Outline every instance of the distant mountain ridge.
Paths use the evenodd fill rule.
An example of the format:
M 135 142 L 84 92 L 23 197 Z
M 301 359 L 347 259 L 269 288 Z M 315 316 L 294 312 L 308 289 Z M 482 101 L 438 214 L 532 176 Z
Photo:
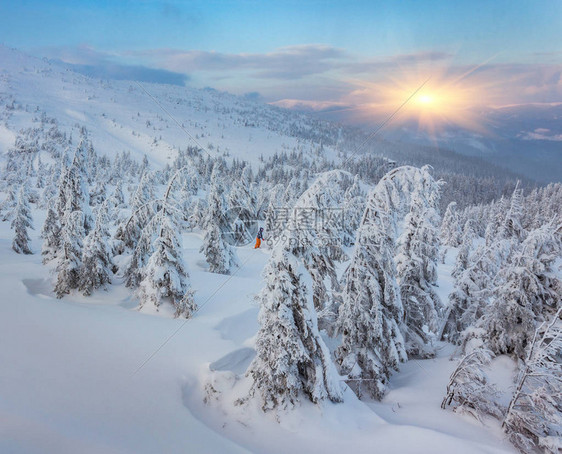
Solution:
M 61 130 L 69 132 L 84 125 L 98 153 L 111 155 L 127 150 L 139 160 L 146 154 L 152 163 L 163 166 L 175 157 L 179 148 L 197 146 L 209 153 L 248 161 L 254 164 L 282 153 L 301 152 L 315 161 L 319 156 L 337 165 L 352 158 L 360 161 L 365 156 L 380 156 L 402 163 L 418 165 L 431 164 L 439 171 L 480 178 L 500 177 L 514 180 L 521 177 L 515 173 L 507 172 L 482 160 L 463 156 L 446 149 L 435 150 L 431 144 L 410 140 L 408 133 L 372 138 L 362 129 L 322 120 L 310 115 L 261 103 L 212 89 L 196 89 L 188 87 L 120 80 L 105 80 L 84 76 L 62 64 L 29 56 L 17 50 L 0 45 L 0 59 L 3 63 L 0 73 L 0 156 L 13 146 L 18 131 L 34 126 L 41 115 L 56 119 Z

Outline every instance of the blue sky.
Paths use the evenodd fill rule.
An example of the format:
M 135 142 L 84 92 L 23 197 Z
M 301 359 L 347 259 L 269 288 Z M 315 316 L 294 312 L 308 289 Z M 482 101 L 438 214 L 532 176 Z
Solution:
M 498 86 L 494 88 L 498 102 L 531 102 L 561 102 L 560 70 L 562 61 L 562 0 L 433 1 L 200 1 L 12 1 L 0 0 L 0 43 L 39 55 L 64 60 L 94 74 L 215 87 L 237 93 L 258 92 L 269 102 L 286 99 L 345 104 L 357 87 L 357 80 L 369 82 L 400 77 L 400 73 L 460 73 L 483 62 L 489 73 L 485 78 L 478 70 L 474 83 L 484 84 L 486 78 L 496 78 L 496 85 L 505 85 L 502 97 Z M 522 92 L 514 81 L 537 88 Z

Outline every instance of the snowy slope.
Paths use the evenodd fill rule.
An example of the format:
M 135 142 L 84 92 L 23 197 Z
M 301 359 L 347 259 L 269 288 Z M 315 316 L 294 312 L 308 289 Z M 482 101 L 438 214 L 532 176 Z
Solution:
M 239 159 L 254 161 L 262 155 L 266 157 L 282 151 L 300 147 L 306 152 L 318 147 L 319 139 L 309 140 L 320 133 L 325 141 L 339 136 L 339 128 L 328 123 L 318 121 L 300 114 L 257 103 L 211 89 L 199 90 L 171 85 L 139 83 L 124 81 L 104 81 L 83 76 L 60 64 L 38 59 L 0 45 L 0 147 L 0 156 L 14 143 L 15 135 L 20 129 L 32 126 L 32 119 L 44 112 L 50 118 L 56 118 L 61 130 L 70 132 L 74 127 L 86 126 L 97 152 L 111 156 L 120 151 L 128 150 L 139 159 L 145 154 L 157 165 L 162 165 L 175 155 L 175 149 L 189 145 L 204 148 L 212 155 L 231 155 Z M 325 150 L 328 157 L 337 155 L 335 150 L 326 145 Z
M 240 407 L 232 402 L 244 392 L 247 381 L 235 376 L 243 373 L 252 356 L 253 337 L 257 330 L 257 309 L 252 297 L 262 287 L 260 273 L 268 257 L 268 250 L 238 249 L 241 267 L 232 277 L 207 273 L 203 257 L 197 252 L 202 238 L 196 234 L 184 234 L 184 255 L 188 263 L 200 311 L 188 321 L 139 313 L 129 291 L 116 281 L 107 292 L 100 290 L 88 299 L 74 294 L 59 300 L 54 298 L 48 269 L 40 263 L 40 255 L 22 256 L 10 250 L 11 233 L 6 222 L 0 226 L 0 331 L 3 337 L 0 346 L 0 452 L 21 453 L 102 453 L 268 452 L 327 452 L 434 453 L 515 452 L 503 440 L 496 423 L 489 429 L 439 407 L 448 377 L 455 364 L 448 360 L 449 350 L 445 349 L 436 360 L 408 362 L 393 379 L 390 392 L 382 403 L 362 403 L 347 389 L 344 404 L 325 404 L 321 407 L 306 403 L 277 422 L 273 414 L 264 414 L 252 405 Z M 224 392 L 217 401 L 206 385 L 210 382 Z M 34 231 L 33 249 L 39 251 L 40 241 Z M 449 280 L 446 267 L 441 276 L 445 289 Z M 36 226 L 42 223 L 41 214 L 35 213 Z M 209 405 L 202 403 L 211 395 Z

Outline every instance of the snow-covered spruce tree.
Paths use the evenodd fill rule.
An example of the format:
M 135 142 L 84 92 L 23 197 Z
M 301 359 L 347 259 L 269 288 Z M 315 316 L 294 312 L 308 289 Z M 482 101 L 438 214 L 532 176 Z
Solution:
M 122 187 L 122 181 L 118 180 L 115 185 L 115 187 L 112 194 L 109 199 L 111 203 L 113 208 L 120 208 L 124 207 L 125 203 L 125 199 Z
M 441 241 L 444 246 L 456 247 L 461 244 L 462 228 L 457 208 L 457 202 L 451 202 L 447 207 L 444 215 L 441 227 Z
M 283 230 L 286 226 L 287 219 L 290 212 L 290 207 L 283 206 L 283 196 L 285 188 L 282 184 L 278 184 L 269 189 L 270 193 L 268 196 L 268 205 L 265 209 L 265 227 L 268 237 L 273 239 L 277 239 L 280 237 Z
M 32 254 L 29 244 L 30 239 L 28 233 L 28 229 L 33 229 L 31 213 L 29 203 L 29 196 L 27 188 L 27 182 L 24 181 L 18 192 L 16 200 L 16 204 L 13 211 L 11 227 L 15 234 L 12 244 L 12 248 L 16 253 Z
M 158 308 L 164 300 L 171 303 L 175 309 L 175 317 L 191 317 L 196 308 L 192 292 L 189 285 L 187 270 L 182 257 L 182 250 L 176 233 L 177 227 L 169 213 L 163 208 L 157 215 L 160 224 L 158 233 L 152 247 L 153 251 L 146 265 L 142 270 L 142 279 L 139 285 L 138 295 L 141 307 L 151 304 Z
M 446 390 L 446 394 L 441 405 L 441 409 L 446 409 L 447 406 L 452 405 L 454 411 L 459 413 L 468 414 L 481 421 L 484 416 L 489 415 L 498 418 L 502 416 L 501 408 L 495 400 L 498 392 L 494 386 L 489 383 L 485 370 L 489 365 L 493 356 L 492 352 L 484 348 L 478 348 L 467 354 L 461 358 L 456 368 L 451 375 Z
M 302 282 L 300 268 L 297 258 L 286 249 L 285 244 L 279 244 L 275 249 L 264 271 L 265 286 L 258 296 L 260 307 L 259 321 L 260 327 L 256 341 L 256 356 L 246 373 L 253 379 L 250 396 L 258 394 L 262 401 L 262 410 L 282 409 L 296 405 L 303 396 L 316 403 L 326 399 L 336 402 L 343 401 L 343 394 L 338 375 L 330 357 L 330 353 L 318 330 L 316 312 L 306 294 L 306 289 Z
M 156 209 L 158 209 L 157 201 L 154 197 L 154 176 L 149 172 L 145 172 L 142 176 L 136 188 L 131 197 L 131 216 L 121 221 L 118 226 L 114 236 L 113 247 L 114 256 L 122 254 L 127 250 L 132 250 L 132 257 L 123 268 L 126 286 L 136 288 L 140 280 L 139 272 L 146 262 L 153 238 L 147 237 L 142 238 L 142 233 L 153 217 Z
M 43 263 L 47 264 L 58 256 L 61 246 L 61 224 L 53 203 L 50 203 L 47 209 L 47 215 L 41 231 L 41 237 L 43 241 L 42 249 Z
M 187 175 L 183 175 L 179 180 L 178 185 L 178 189 L 173 191 L 173 196 L 175 203 L 180 209 L 182 214 L 180 218 L 182 226 L 182 228 L 189 228 L 193 227 L 190 222 L 191 214 L 190 210 L 192 205 L 192 192 L 190 188 L 190 184 L 187 178 Z
M 145 221 L 135 246 L 130 262 L 124 272 L 126 285 L 134 288 L 139 287 L 137 294 L 140 300 L 141 307 L 151 304 L 155 306 L 157 310 L 163 302 L 169 302 L 174 306 L 176 317 L 182 316 L 190 317 L 195 309 L 195 304 L 193 300 L 193 293 L 190 289 L 188 272 L 182 257 L 181 239 L 178 235 L 180 219 L 183 215 L 181 207 L 176 206 L 176 202 L 171 195 L 182 174 L 187 168 L 181 168 L 170 177 L 167 187 L 162 198 L 148 201 L 144 205 L 148 210 L 137 209 L 132 215 L 127 222 L 131 222 L 138 216 L 142 216 Z
M 254 192 L 255 188 L 252 183 L 253 178 L 250 166 L 245 166 L 242 171 L 240 177 L 234 180 L 232 187 L 228 195 L 227 202 L 229 213 L 230 235 L 235 244 L 244 244 L 253 241 L 255 233 L 250 228 L 257 218 L 257 198 Z
M 343 341 L 336 351 L 336 359 L 340 366 L 343 374 L 347 374 L 349 386 L 361 397 L 365 393 L 379 400 L 384 395 L 386 384 L 392 371 L 398 369 L 398 364 L 407 359 L 404 340 L 399 326 L 403 318 L 403 308 L 397 283 L 393 258 L 394 246 L 391 214 L 380 206 L 375 193 L 371 193 L 358 232 L 356 243 L 351 262 L 345 274 L 345 287 L 343 291 L 343 303 L 339 310 L 338 329 Z
M 441 311 L 442 304 L 433 287 L 436 283 L 437 275 L 437 259 L 439 246 L 438 219 L 436 211 L 419 191 L 415 191 L 410 197 L 410 210 L 405 218 L 403 231 L 398 240 L 398 253 L 396 257 L 396 267 L 402 303 L 405 312 L 403 330 L 405 337 L 408 356 L 429 357 L 435 355 L 431 343 L 439 328 L 439 321 L 438 316 Z
M 556 238 L 554 225 L 549 224 L 541 228 L 534 230 L 514 253 L 510 261 L 500 270 L 498 278 L 499 283 L 494 292 L 493 298 L 481 323 L 488 346 L 496 354 L 512 354 L 523 359 L 527 347 L 533 336 L 537 321 L 543 321 L 544 314 L 557 309 L 562 299 L 560 280 L 554 275 L 553 264 L 560 251 L 560 245 Z
M 492 246 L 502 227 L 503 226 L 507 211 L 509 208 L 509 202 L 502 196 L 499 201 L 492 205 L 491 215 L 491 219 L 486 227 L 485 234 L 485 241 L 487 246 Z
M 404 311 L 396 278 L 396 266 L 394 258 L 398 219 L 410 210 L 412 195 L 417 192 L 423 195 L 429 209 L 438 210 L 440 184 L 432 178 L 429 165 L 419 169 L 408 165 L 390 170 L 370 193 L 358 233 L 354 254 L 344 279 L 343 304 L 340 309 L 338 328 L 342 336 L 342 344 L 335 353 L 343 373 L 349 374 L 351 386 L 360 394 L 366 391 L 376 398 L 382 397 L 386 382 L 392 370 L 397 368 L 399 362 L 407 359 L 403 335 L 400 328 L 404 317 Z M 435 269 L 428 260 L 421 271 L 428 282 L 435 282 Z M 435 242 L 431 240 L 428 247 L 435 248 Z
M 138 185 L 136 189 L 133 193 L 130 200 L 131 209 L 135 210 L 139 209 L 155 197 L 155 192 L 154 185 L 155 175 L 151 172 L 144 172 L 141 176 Z
M 89 203 L 91 207 L 97 206 L 104 202 L 107 198 L 107 189 L 106 185 L 104 181 L 98 181 L 95 185 L 90 192 L 90 199 Z
M 468 219 L 464 225 L 458 252 L 452 274 L 455 278 L 469 267 L 469 258 L 475 247 L 474 243 L 476 239 L 476 233 L 473 219 Z
M 508 407 L 502 426 L 507 433 L 511 442 L 524 453 L 539 451 L 554 454 L 562 451 L 562 364 L 560 360 L 562 353 L 562 321 L 560 320 L 561 310 L 558 310 L 549 323 L 541 325 L 536 331 L 532 340 L 529 345 L 526 358 L 520 371 L 516 388 Z
M 17 195 L 14 187 L 11 184 L 7 189 L 6 193 L 6 197 L 0 204 L 0 212 L 2 222 L 10 221 L 12 218 L 14 213 L 14 209 L 17 202 Z
M 342 239 L 344 232 L 344 224 L 342 204 L 344 195 L 344 186 L 351 176 L 346 172 L 335 170 L 322 173 L 299 198 L 296 202 L 289 218 L 284 226 L 285 230 L 280 237 L 280 241 L 286 241 L 289 231 L 294 233 L 294 243 L 286 245 L 294 255 L 301 260 L 312 280 L 312 298 L 314 306 L 318 313 L 320 327 L 327 330 L 329 334 L 333 333 L 339 307 L 341 303 L 341 291 L 334 263 L 346 258 L 342 248 Z
M 38 206 L 45 209 L 52 204 L 52 208 L 56 210 L 56 203 L 59 190 L 58 185 L 60 178 L 60 174 L 64 165 L 63 159 L 60 159 L 61 162 L 57 162 L 47 166 L 45 187 L 41 192 Z
M 512 195 L 509 208 L 506 214 L 502 224 L 499 229 L 498 234 L 501 238 L 512 238 L 521 241 L 526 235 L 521 223 L 523 211 L 523 191 L 518 187 L 520 183 L 518 183 Z
M 257 197 L 252 191 L 252 182 L 253 178 L 251 168 L 252 167 L 246 166 L 242 171 L 240 178 L 235 180 L 228 195 L 228 204 L 229 208 L 241 207 L 248 211 L 254 220 L 256 214 L 255 211 L 257 207 Z
M 205 217 L 207 210 L 207 203 L 205 199 L 197 197 L 193 200 L 191 205 L 189 211 L 188 223 L 191 228 L 203 228 L 205 223 Z
M 80 211 L 72 211 L 68 210 L 65 219 L 63 219 L 63 226 L 61 232 L 61 253 L 56 270 L 57 274 L 56 284 L 54 290 L 56 294 L 57 298 L 61 298 L 72 290 L 78 288 L 80 280 L 80 270 L 82 266 L 81 260 L 82 256 L 82 247 L 84 235 L 84 214 Z
M 203 243 L 200 250 L 204 255 L 209 266 L 209 271 L 213 273 L 224 274 L 229 274 L 234 263 L 232 257 L 231 246 L 224 241 L 222 233 L 216 223 L 209 223 L 205 232 Z
M 83 214 L 84 230 L 87 234 L 93 226 L 93 219 L 89 204 L 89 193 L 87 184 L 88 180 L 87 157 L 87 146 L 84 140 L 82 140 L 75 151 L 71 162 L 63 166 L 59 180 L 57 200 L 57 209 L 59 217 L 64 225 L 68 212 L 81 211 Z
M 468 264 L 466 269 L 456 274 L 454 288 L 449 297 L 449 303 L 445 317 L 441 337 L 453 343 L 461 343 L 463 331 L 474 325 L 482 316 L 492 289 L 489 282 L 490 270 L 495 270 L 495 266 L 491 263 L 487 248 L 482 246 L 470 255 Z
M 499 237 L 490 245 L 480 245 L 473 251 L 475 235 L 472 221 L 468 220 L 465 224 L 463 239 L 453 272 L 455 279 L 455 286 L 449 297 L 449 304 L 444 319 L 444 323 L 441 337 L 455 343 L 463 345 L 463 351 L 468 341 L 475 337 L 482 337 L 483 332 L 482 323 L 484 314 L 488 312 L 491 298 L 496 291 L 496 282 L 501 280 L 498 276 L 499 271 L 505 266 L 513 252 L 514 240 Z
M 281 206 L 291 209 L 295 203 L 302 193 L 300 189 L 298 179 L 293 176 L 287 185 L 282 198 L 281 197 L 281 202 L 282 202 Z
M 366 197 L 361 188 L 359 177 L 356 174 L 352 184 L 345 192 L 343 204 L 344 210 L 344 231 L 343 244 L 346 246 L 350 246 L 354 243 L 357 229 L 358 229 L 365 206 L 365 201 Z
M 96 289 L 102 287 L 111 282 L 111 260 L 110 247 L 108 243 L 110 236 L 108 229 L 108 202 L 106 201 L 98 208 L 94 227 L 86 237 L 84 241 L 82 253 L 82 266 L 80 270 L 80 279 L 78 289 L 88 296 Z
M 222 274 L 229 274 L 234 266 L 238 263 L 235 252 L 232 246 L 225 241 L 224 235 L 232 229 L 227 218 L 227 206 L 224 194 L 224 185 L 225 183 L 221 165 L 216 163 L 211 176 L 211 185 L 208 196 L 207 211 L 205 218 L 204 225 L 205 233 L 200 251 L 204 254 L 209 267 L 210 272 Z

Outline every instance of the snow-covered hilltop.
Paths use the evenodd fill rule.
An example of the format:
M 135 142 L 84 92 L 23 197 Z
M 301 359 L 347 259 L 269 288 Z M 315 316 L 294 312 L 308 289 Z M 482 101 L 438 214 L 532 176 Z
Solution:
M 31 118 L 44 113 L 50 118 L 56 119 L 60 129 L 67 131 L 78 125 L 86 126 L 97 149 L 110 155 L 128 149 L 140 159 L 145 153 L 152 162 L 163 165 L 176 155 L 177 148 L 184 148 L 188 145 L 206 147 L 210 152 L 252 161 L 298 147 L 309 151 L 323 141 L 326 154 L 334 156 L 338 141 L 344 134 L 342 128 L 300 114 L 258 103 L 211 89 L 199 90 L 179 86 L 93 79 L 77 73 L 63 65 L 28 56 L 16 50 L 0 46 L 0 94 L 3 126 L 12 132 L 3 131 L 2 143 L 5 147 L 13 144 L 13 135 L 21 128 L 29 127 Z

